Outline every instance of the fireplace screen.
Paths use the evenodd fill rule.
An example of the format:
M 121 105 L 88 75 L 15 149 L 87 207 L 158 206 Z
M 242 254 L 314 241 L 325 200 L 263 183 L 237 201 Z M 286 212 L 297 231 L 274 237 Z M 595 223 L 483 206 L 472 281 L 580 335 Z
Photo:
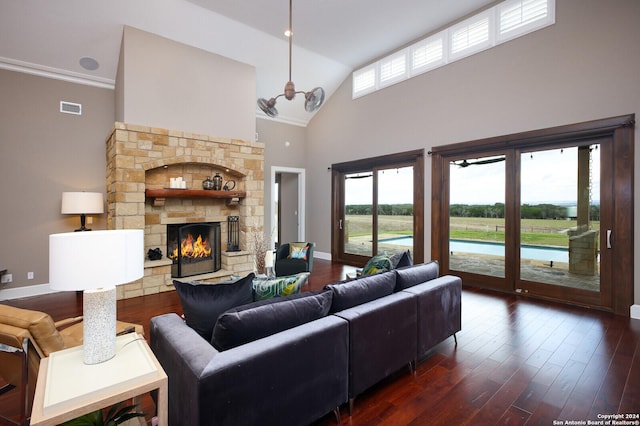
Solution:
M 167 225 L 167 255 L 173 262 L 171 271 L 174 278 L 178 278 L 214 272 L 221 269 L 221 231 L 219 222 L 210 222 L 206 223 Z

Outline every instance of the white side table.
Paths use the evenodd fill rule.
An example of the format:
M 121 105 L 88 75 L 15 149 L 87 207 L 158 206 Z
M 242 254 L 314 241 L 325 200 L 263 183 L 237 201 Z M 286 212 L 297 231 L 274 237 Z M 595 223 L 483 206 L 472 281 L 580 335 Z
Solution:
M 114 358 L 99 364 L 87 365 L 83 363 L 82 346 L 55 352 L 48 357 L 41 360 L 35 393 L 30 426 L 56 425 L 108 406 L 133 398 L 139 402 L 139 395 L 158 389 L 157 414 L 160 426 L 167 426 L 167 405 L 168 391 L 166 374 L 142 336 L 135 333 L 130 333 L 116 338 L 116 354 Z

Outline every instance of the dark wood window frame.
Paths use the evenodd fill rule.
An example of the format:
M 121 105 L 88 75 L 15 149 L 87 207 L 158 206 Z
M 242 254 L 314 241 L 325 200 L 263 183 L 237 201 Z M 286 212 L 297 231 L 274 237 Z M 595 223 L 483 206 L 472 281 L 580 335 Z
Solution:
M 332 259 L 341 262 L 362 266 L 367 259 L 361 256 L 351 255 L 340 257 L 340 249 L 342 242 L 339 236 L 339 222 L 343 217 L 344 194 L 340 191 L 341 180 L 345 174 L 367 171 L 374 169 L 413 166 L 414 173 L 413 186 L 413 235 L 414 239 L 413 258 L 414 262 L 419 263 L 424 261 L 424 149 L 416 150 L 334 164 L 331 165 L 332 175 L 332 193 L 331 242 Z
M 449 235 L 449 163 L 454 160 L 480 155 L 488 155 L 508 149 L 539 148 L 564 144 L 579 145 L 587 141 L 605 138 L 611 139 L 613 164 L 610 171 L 614 188 L 610 205 L 612 220 L 618 229 L 615 233 L 615 264 L 606 272 L 612 284 L 610 296 L 605 304 L 581 303 L 597 308 L 612 311 L 616 314 L 630 316 L 630 307 L 634 301 L 634 256 L 633 252 L 634 206 L 633 182 L 634 176 L 634 148 L 635 114 L 621 116 L 563 126 L 435 147 L 430 152 L 432 159 L 432 236 L 431 257 L 440 262 L 441 273 L 449 273 L 448 256 L 447 250 Z M 469 285 L 484 286 L 507 292 L 515 292 L 515 288 L 502 285 L 491 286 L 484 282 L 467 281 Z M 518 231 L 513 222 L 507 232 L 514 237 Z M 515 194 L 518 188 L 506 187 L 507 195 Z

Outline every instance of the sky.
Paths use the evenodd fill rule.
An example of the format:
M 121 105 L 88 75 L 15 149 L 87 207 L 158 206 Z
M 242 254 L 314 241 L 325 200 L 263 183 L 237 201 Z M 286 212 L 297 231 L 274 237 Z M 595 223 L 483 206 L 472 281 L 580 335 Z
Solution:
M 521 203 L 528 204 L 554 203 L 558 204 L 575 203 L 577 191 L 577 147 L 548 150 L 522 154 L 521 163 Z M 452 165 L 450 169 L 451 182 L 450 189 L 450 204 L 486 204 L 503 203 L 505 199 L 505 161 L 490 164 L 461 167 Z M 385 204 L 411 203 L 413 190 L 412 179 L 412 167 L 386 170 L 379 175 L 380 198 L 378 203 Z M 346 204 L 371 204 L 373 177 L 358 179 L 347 179 Z M 600 150 L 593 150 L 591 155 L 592 203 L 599 204 L 600 168 Z M 469 158 L 469 163 L 477 160 Z

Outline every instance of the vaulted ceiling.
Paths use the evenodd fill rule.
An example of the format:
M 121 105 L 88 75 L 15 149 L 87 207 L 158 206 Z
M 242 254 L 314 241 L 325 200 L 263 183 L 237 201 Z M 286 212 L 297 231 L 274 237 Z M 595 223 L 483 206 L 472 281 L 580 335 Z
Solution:
M 91 1 L 83 0 L 0 0 L 0 68 L 22 71 L 112 88 L 115 81 L 123 25 L 127 25 L 218 54 L 255 66 L 257 79 L 257 97 L 269 98 L 282 92 L 288 77 L 288 41 L 284 34 L 289 22 L 289 2 L 284 0 L 130 0 Z M 495 2 L 491 0 L 320 0 L 293 0 L 293 45 L 292 78 L 298 90 L 310 90 L 316 86 L 323 86 L 328 98 L 353 70 L 447 24 Z M 277 106 L 282 120 L 305 125 L 312 115 L 304 111 L 304 98 L 299 96 L 293 101 L 279 100 Z M 80 58 L 94 58 L 99 67 L 88 71 L 80 65 Z M 258 117 L 263 114 L 256 108 Z

